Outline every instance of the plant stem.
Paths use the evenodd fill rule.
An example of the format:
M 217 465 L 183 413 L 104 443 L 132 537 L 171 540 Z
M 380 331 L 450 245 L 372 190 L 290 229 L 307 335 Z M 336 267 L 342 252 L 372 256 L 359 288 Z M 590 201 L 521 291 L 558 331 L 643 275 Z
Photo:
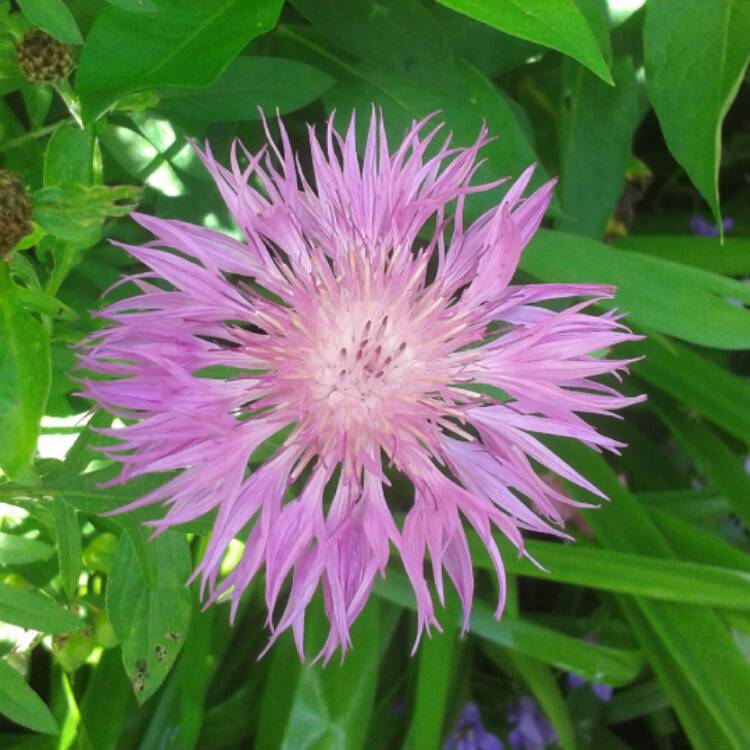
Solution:
M 55 130 L 60 123 L 73 119 L 69 117 L 54 123 L 29 132 L 16 138 L 11 139 L 0 145 L 0 151 L 7 151 L 22 145 L 27 142 L 48 135 Z

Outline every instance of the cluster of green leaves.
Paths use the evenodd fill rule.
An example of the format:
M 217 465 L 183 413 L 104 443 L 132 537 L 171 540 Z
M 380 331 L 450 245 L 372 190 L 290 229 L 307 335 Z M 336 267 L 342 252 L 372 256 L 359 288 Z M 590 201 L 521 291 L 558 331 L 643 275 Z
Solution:
M 230 748 L 439 748 L 463 701 L 476 700 L 493 732 L 506 732 L 505 708 L 522 692 L 533 694 L 565 749 L 666 747 L 685 738 L 698 750 L 745 749 L 750 732 L 750 543 L 750 478 L 742 465 L 750 445 L 750 388 L 745 350 L 750 343 L 750 236 L 749 189 L 740 178 L 750 156 L 747 139 L 733 129 L 722 146 L 722 124 L 735 97 L 749 97 L 745 78 L 750 46 L 750 4 L 742 0 L 633 0 L 628 8 L 602 0 L 194 0 L 17 0 L 17 8 L 0 1 L 0 158 L 26 184 L 33 203 L 33 229 L 0 264 L 0 714 L 0 745 L 9 748 Z M 508 612 L 498 624 L 492 616 L 493 587 L 480 575 L 469 637 L 459 639 L 457 602 L 448 599 L 443 631 L 409 657 L 414 601 L 396 565 L 379 585 L 352 632 L 355 648 L 342 665 L 302 667 L 286 638 L 258 663 L 264 642 L 262 600 L 250 590 L 232 628 L 220 606 L 202 612 L 197 591 L 183 585 L 211 527 L 208 519 L 148 541 L 147 513 L 100 515 L 140 496 L 164 478 L 154 476 L 106 489 L 117 470 L 96 451 L 107 416 L 97 414 L 85 428 L 87 405 L 75 396 L 73 345 L 95 329 L 101 295 L 132 265 L 105 240 L 143 238 L 125 216 L 137 204 L 149 212 L 232 231 L 228 215 L 185 140 L 208 138 L 220 156 L 237 135 L 253 148 L 264 139 L 259 112 L 284 114 L 292 138 L 303 143 L 306 122 L 320 122 L 335 110 L 341 124 L 356 110 L 363 131 L 373 104 L 382 110 L 392 143 L 412 120 L 439 110 L 458 145 L 472 143 L 483 120 L 494 136 L 476 179 L 489 181 L 539 163 L 534 184 L 560 175 L 549 220 L 523 255 L 519 277 L 549 282 L 599 282 L 617 285 L 616 304 L 645 339 L 622 348 L 636 359 L 627 388 L 648 393 L 649 401 L 606 429 L 631 444 L 623 455 L 610 461 L 572 444 L 553 447 L 613 499 L 605 507 L 573 517 L 576 546 L 532 540 L 528 548 L 543 570 L 503 549 L 509 577 Z M 70 81 L 35 85 L 24 80 L 13 47 L 32 26 L 77 49 Z M 686 237 L 687 220 L 701 199 L 719 223 L 719 167 L 723 160 L 723 205 L 736 224 L 728 240 Z M 564 672 L 618 688 L 610 705 L 598 705 L 588 688 L 565 689 Z M 307 630 L 312 649 L 323 638 L 324 618 L 318 607 Z M 75 438 L 65 456 L 50 457 L 44 441 L 66 439 Z M 483 192 L 468 203 L 474 217 L 498 198 Z M 655 186 L 634 213 L 631 203 L 651 178 Z M 476 568 L 490 567 L 480 545 L 473 546 Z M 43 417 L 68 420 L 57 428 Z

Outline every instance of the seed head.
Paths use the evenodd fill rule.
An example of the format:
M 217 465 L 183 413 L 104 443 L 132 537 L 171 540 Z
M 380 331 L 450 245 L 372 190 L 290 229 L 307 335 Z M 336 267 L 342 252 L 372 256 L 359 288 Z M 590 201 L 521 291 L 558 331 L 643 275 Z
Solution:
M 66 77 L 72 68 L 73 64 L 72 48 L 39 29 L 32 29 L 26 33 L 17 47 L 17 60 L 21 70 L 28 80 L 34 83 L 54 83 Z
M 31 212 L 31 203 L 27 193 L 18 175 L 8 170 L 0 170 L 0 258 L 4 257 L 16 244 L 23 237 L 31 232 L 32 227 L 30 222 Z

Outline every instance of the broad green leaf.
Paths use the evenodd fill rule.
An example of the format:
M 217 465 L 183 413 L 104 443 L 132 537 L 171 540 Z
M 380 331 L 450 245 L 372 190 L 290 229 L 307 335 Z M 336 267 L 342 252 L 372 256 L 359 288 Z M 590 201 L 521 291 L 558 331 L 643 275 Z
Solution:
M 584 235 L 599 239 L 604 235 L 605 228 L 623 189 L 626 168 L 631 155 L 632 138 L 639 119 L 638 91 L 633 64 L 629 58 L 618 58 L 612 68 L 615 86 L 608 86 L 583 67 L 571 63 L 565 66 L 566 73 L 559 124 L 560 150 L 560 182 L 559 195 L 563 211 L 556 225 L 562 230 Z
M 11 533 L 0 532 L 0 565 L 23 565 L 46 560 L 54 555 L 54 550 L 49 544 L 35 539 L 31 539 Z
M 83 39 L 73 16 L 70 11 L 62 0 L 17 0 L 21 10 L 32 25 L 42 29 L 60 41 L 69 44 L 83 44 Z
M 694 563 L 604 549 L 578 544 L 570 545 L 530 540 L 526 544 L 527 552 L 547 570 L 540 569 L 524 558 L 516 558 L 509 546 L 503 545 L 505 565 L 508 571 L 530 577 L 662 600 L 705 606 L 742 609 L 750 609 L 750 574 L 741 569 L 732 570 L 714 565 L 699 565 Z M 491 564 L 485 553 L 481 555 L 481 545 L 473 535 L 470 542 L 475 564 L 490 568 Z
M 612 49 L 609 31 L 610 15 L 609 3 L 608 0 L 573 0 L 585 19 L 595 38 L 599 46 L 602 56 L 611 70 L 612 56 Z
M 90 184 L 92 180 L 95 137 L 91 127 L 81 128 L 69 123 L 63 122 L 53 132 L 48 142 L 45 154 L 44 169 L 44 187 L 61 186 L 70 183 Z
M 59 730 L 55 719 L 45 704 L 21 676 L 4 660 L 0 658 L 0 712 L 13 721 L 34 731 L 49 734 L 56 734 Z
M 670 261 L 698 267 L 711 272 L 731 276 L 750 275 L 750 238 L 740 237 L 725 237 L 723 244 L 716 238 L 690 237 L 679 235 L 639 235 L 626 236 L 617 241 L 616 245 L 645 254 L 659 257 Z
M 7 264 L 0 263 L 0 468 L 11 477 L 24 475 L 35 448 L 50 384 L 50 360 L 48 335 L 41 323 L 23 309 L 15 297 L 15 286 L 11 281 Z
M 63 239 L 73 241 L 89 241 L 101 227 L 107 217 L 118 217 L 125 216 L 136 207 L 142 191 L 140 187 L 121 185 L 112 187 L 101 185 L 89 186 L 70 183 L 62 187 L 46 187 L 34 192 L 34 218 L 48 233 Z
M 191 596 L 186 584 L 191 564 L 188 544 L 184 535 L 178 532 L 166 532 L 148 544 L 156 573 L 155 585 L 151 586 L 143 576 L 132 543 L 126 535 L 121 538 L 107 589 L 107 611 L 115 633 L 122 643 L 123 663 L 138 701 L 142 703 L 152 695 L 169 673 L 185 641 L 191 613 Z
M 69 598 L 75 598 L 78 581 L 81 571 L 81 534 L 75 510 L 58 499 L 54 499 L 51 505 L 55 526 L 58 556 L 63 587 Z
M 142 13 L 153 13 L 159 10 L 159 8 L 155 0 L 107 0 L 108 3 L 114 6 L 122 9 L 126 11 Z
M 521 257 L 520 268 L 543 281 L 615 284 L 617 291 L 613 304 L 626 313 L 628 322 L 675 336 L 690 342 L 722 349 L 743 349 L 750 346 L 750 312 L 727 302 L 726 296 L 750 302 L 750 286 L 699 269 L 627 250 L 613 248 L 586 238 L 540 229 Z M 668 296 L 669 304 L 663 304 Z
M 281 0 L 257 0 L 249 5 L 243 0 L 219 0 L 209 3 L 202 0 L 160 0 L 158 14 L 137 14 L 110 6 L 99 14 L 82 51 L 75 88 L 81 99 L 83 117 L 86 122 L 94 120 L 119 99 L 132 92 L 160 86 L 181 86 L 198 88 L 210 85 L 251 39 L 271 29 L 275 24 L 282 4 Z
M 493 610 L 484 602 L 475 599 L 472 608 L 469 632 L 496 645 L 510 648 L 564 671 L 576 673 L 590 681 L 606 683 L 615 686 L 627 684 L 637 677 L 643 666 L 643 659 L 638 651 L 589 643 L 527 620 L 505 614 L 498 622 L 494 617 Z M 406 577 L 390 569 L 385 580 L 377 580 L 374 589 L 375 594 L 409 609 L 417 608 Z M 455 617 L 454 627 L 461 627 L 461 617 Z M 433 634 L 433 638 L 440 638 L 440 634 Z
M 612 78 L 595 34 L 574 0 L 557 0 L 553 9 L 543 0 L 498 0 L 494 3 L 481 0 L 438 0 L 443 5 L 504 32 L 559 51 L 573 58 L 589 69 L 604 81 L 611 84 Z
M 168 92 L 163 92 L 159 110 L 169 114 L 209 122 L 224 122 L 258 120 L 260 109 L 268 117 L 273 116 L 277 109 L 281 115 L 299 109 L 317 99 L 333 85 L 334 81 L 326 74 L 300 62 L 279 58 L 241 56 L 234 61 L 209 88 L 195 92 L 185 89 L 175 89 Z
M 455 66 L 450 46 L 439 24 L 418 0 L 378 0 L 377 4 L 369 0 L 328 0 L 322 3 L 315 0 L 291 0 L 294 8 L 340 48 L 362 60 L 390 69 L 408 78 L 435 86 L 455 85 Z
M 750 446 L 750 385 L 746 381 L 690 348 L 679 343 L 653 334 L 640 341 L 621 345 L 618 349 L 621 355 L 644 358 L 630 366 L 633 373 L 680 401 L 692 411 L 706 418 Z
M 50 598 L 40 593 L 21 590 L 0 582 L 0 621 L 49 634 L 61 634 L 68 633 L 81 629 L 84 624 L 82 620 Z
M 465 60 L 491 78 L 521 67 L 540 52 L 540 47 L 524 40 L 501 32 L 488 26 L 474 22 L 471 18 L 436 3 L 430 5 L 430 10 L 440 24 L 457 58 Z
M 307 666 L 301 664 L 289 637 L 274 646 L 273 661 L 261 704 L 258 732 L 254 747 L 260 750 L 355 750 L 366 747 L 366 733 L 375 696 L 380 642 L 379 602 L 372 598 L 352 626 L 352 639 L 354 646 L 341 664 L 335 658 L 325 667 L 319 664 Z M 327 635 L 328 624 L 320 606 L 313 606 L 309 612 L 306 630 L 306 646 L 318 651 Z
M 721 129 L 723 120 L 740 86 L 750 55 L 750 4 L 743 0 L 649 0 L 646 7 L 644 38 L 647 89 L 669 149 L 688 174 L 719 220 L 718 173 L 721 155 Z

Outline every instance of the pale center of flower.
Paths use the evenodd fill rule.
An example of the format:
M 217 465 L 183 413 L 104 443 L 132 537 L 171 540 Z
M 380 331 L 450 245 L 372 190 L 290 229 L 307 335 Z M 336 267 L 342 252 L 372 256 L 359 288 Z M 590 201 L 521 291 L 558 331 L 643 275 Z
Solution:
M 319 374 L 317 380 L 310 385 L 311 398 L 326 410 L 332 426 L 348 430 L 382 422 L 388 409 L 398 400 L 398 391 L 408 390 L 405 384 L 410 368 L 415 364 L 411 359 L 407 338 L 382 310 L 366 312 L 361 310 L 349 312 L 348 320 L 344 311 L 338 319 L 329 318 L 330 334 L 320 338 L 318 352 L 311 352 L 313 369 Z
M 438 286 L 424 285 L 427 257 L 396 248 L 384 264 L 352 252 L 335 271 L 324 262 L 318 262 L 312 275 L 300 284 L 289 307 L 278 307 L 268 313 L 269 335 L 263 347 L 275 403 L 298 425 L 294 436 L 303 435 L 311 451 L 347 463 L 352 470 L 382 449 L 396 463 L 409 447 L 429 445 L 438 450 L 440 430 L 454 428 L 449 420 L 461 419 L 460 406 L 468 400 L 451 385 L 462 380 L 462 370 L 475 355 L 461 349 L 478 337 L 468 318 Z

